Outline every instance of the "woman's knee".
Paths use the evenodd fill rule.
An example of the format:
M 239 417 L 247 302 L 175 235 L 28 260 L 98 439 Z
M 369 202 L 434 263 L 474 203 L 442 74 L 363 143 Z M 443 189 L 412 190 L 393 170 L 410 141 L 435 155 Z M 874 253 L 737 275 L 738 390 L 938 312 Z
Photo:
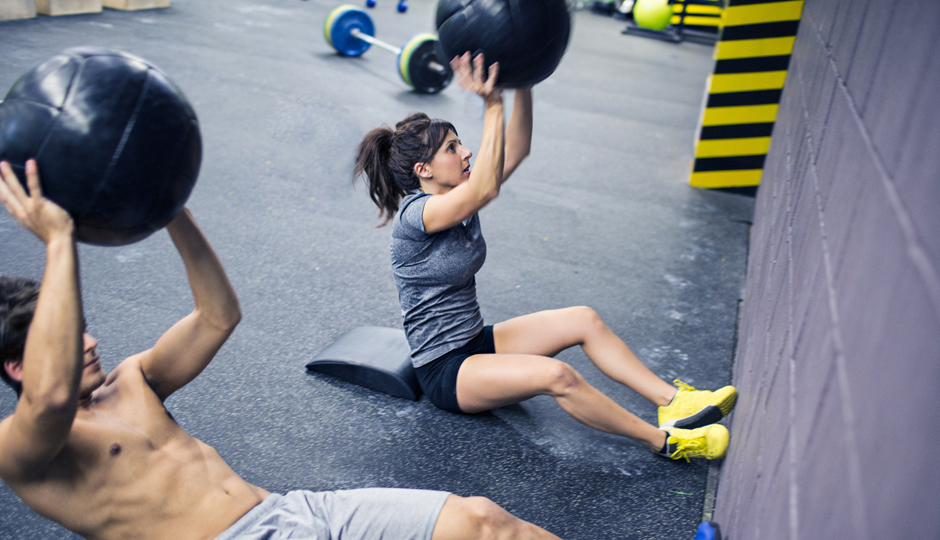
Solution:
M 580 385 L 583 379 L 577 371 L 573 367 L 566 363 L 561 361 L 555 360 L 546 369 L 546 374 L 549 380 L 548 387 L 551 393 L 555 397 L 561 397 L 569 395 L 575 391 Z
M 575 321 L 577 326 L 585 336 L 597 331 L 607 329 L 606 325 L 603 321 L 600 316 L 593 308 L 586 306 L 576 306 L 569 309 L 571 313 L 571 318 Z

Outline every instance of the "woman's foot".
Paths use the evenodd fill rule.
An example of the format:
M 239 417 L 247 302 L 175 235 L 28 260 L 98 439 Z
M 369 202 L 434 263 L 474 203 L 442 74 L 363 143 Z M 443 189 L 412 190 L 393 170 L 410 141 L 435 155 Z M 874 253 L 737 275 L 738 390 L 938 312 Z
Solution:
M 729 431 L 721 424 L 712 424 L 699 429 L 689 430 L 673 428 L 666 429 L 668 436 L 664 447 L 657 453 L 674 460 L 696 458 L 715 459 L 722 458 L 726 455 L 729 442 Z
M 661 429 L 671 428 L 694 429 L 716 423 L 733 410 L 737 399 L 737 390 L 732 386 L 726 386 L 716 391 L 700 391 L 676 378 L 673 383 L 680 389 L 669 404 L 658 409 L 659 423 Z

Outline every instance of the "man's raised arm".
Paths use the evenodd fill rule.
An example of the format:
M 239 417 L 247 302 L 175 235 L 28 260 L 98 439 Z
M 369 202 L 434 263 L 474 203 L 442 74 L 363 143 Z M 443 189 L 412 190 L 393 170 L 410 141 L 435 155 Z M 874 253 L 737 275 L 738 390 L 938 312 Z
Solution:
M 209 363 L 239 322 L 241 314 L 237 297 L 218 258 L 188 210 L 184 208 L 167 227 L 169 233 L 184 263 L 195 303 L 194 310 L 168 330 L 157 342 L 153 348 L 140 356 L 140 365 L 144 375 L 151 387 L 161 399 L 165 399 L 175 391 L 194 379 Z
M 21 359 L 3 359 L 17 373 L 22 389 L 14 414 L 0 424 L 0 475 L 7 481 L 27 481 L 41 473 L 44 468 L 62 449 L 69 434 L 78 407 L 83 361 L 82 337 L 83 320 L 76 248 L 73 234 L 74 225 L 67 212 L 42 196 L 36 163 L 30 159 L 26 166 L 29 194 L 22 188 L 8 163 L 0 162 L 0 201 L 21 225 L 35 234 L 46 246 L 47 258 L 43 279 Z

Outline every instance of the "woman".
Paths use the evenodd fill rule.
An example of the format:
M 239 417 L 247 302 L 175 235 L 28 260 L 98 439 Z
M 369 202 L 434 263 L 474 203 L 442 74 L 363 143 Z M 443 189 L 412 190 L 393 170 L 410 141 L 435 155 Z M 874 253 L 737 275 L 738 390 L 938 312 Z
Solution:
M 736 390 L 729 386 L 715 392 L 699 391 L 677 380 L 680 389 L 665 382 L 650 371 L 589 307 L 576 307 L 535 313 L 484 327 L 476 297 L 474 276 L 485 260 L 485 243 L 480 231 L 478 211 L 499 194 L 500 187 L 529 153 L 532 129 L 531 89 L 515 90 L 513 114 L 506 127 L 501 90 L 495 86 L 499 65 L 485 69 L 482 54 L 471 60 L 469 52 L 451 62 L 461 86 L 483 97 L 485 104 L 483 139 L 473 169 L 469 168 L 472 152 L 463 146 L 452 124 L 416 112 L 397 124 L 394 131 L 387 127 L 373 129 L 359 145 L 355 175 L 366 175 L 370 193 L 386 223 L 394 217 L 391 247 L 393 269 L 414 365 L 421 388 L 435 405 L 448 411 L 472 414 L 520 402 L 538 395 L 550 395 L 575 419 L 598 430 L 628 437 L 674 459 L 696 457 L 723 458 L 728 444 L 728 429 L 714 423 L 730 412 L 736 402 Z M 558 352 L 578 344 L 601 371 L 659 406 L 660 429 L 628 412 L 586 382 L 571 366 L 553 358 Z

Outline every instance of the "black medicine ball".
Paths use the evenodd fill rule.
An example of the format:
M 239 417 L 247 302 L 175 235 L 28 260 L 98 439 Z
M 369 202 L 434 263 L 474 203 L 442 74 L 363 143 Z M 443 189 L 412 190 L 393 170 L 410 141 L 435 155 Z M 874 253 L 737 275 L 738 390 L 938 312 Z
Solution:
M 27 71 L 14 84 L 0 105 L 0 159 L 8 161 L 25 187 L 25 160 L 36 158 L 44 195 L 66 209 L 76 222 L 76 239 L 92 244 L 121 245 L 138 241 L 167 225 L 183 207 L 197 179 L 201 158 L 201 139 L 196 114 L 182 93 L 158 68 L 135 56 L 102 48 L 84 47 L 65 50 Z
M 565 0 L 439 0 L 436 19 L 440 42 L 449 59 L 468 51 L 472 53 L 483 52 L 488 65 L 496 61 L 500 64 L 498 84 L 503 87 L 514 88 L 531 86 L 547 78 L 557 68 L 568 44 L 571 28 L 568 6 Z

